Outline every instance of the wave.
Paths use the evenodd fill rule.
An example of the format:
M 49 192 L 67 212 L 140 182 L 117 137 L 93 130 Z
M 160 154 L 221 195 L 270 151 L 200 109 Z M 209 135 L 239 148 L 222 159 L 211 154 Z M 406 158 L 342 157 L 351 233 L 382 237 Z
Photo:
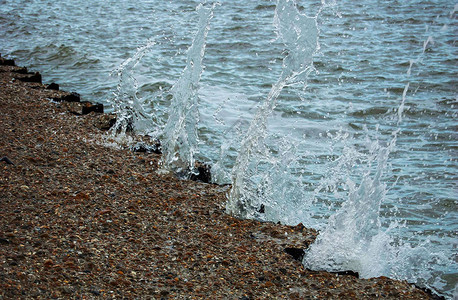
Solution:
M 254 8 L 257 10 L 269 10 L 274 11 L 276 7 L 276 5 L 274 4 L 270 4 L 268 5 L 258 5 Z

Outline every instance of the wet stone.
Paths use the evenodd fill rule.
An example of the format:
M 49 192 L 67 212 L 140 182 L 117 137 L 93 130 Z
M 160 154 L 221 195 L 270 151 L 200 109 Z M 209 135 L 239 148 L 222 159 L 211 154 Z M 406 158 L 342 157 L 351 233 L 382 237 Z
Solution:
M 83 103 L 82 114 L 88 114 L 91 112 L 99 113 L 103 113 L 104 111 L 104 109 L 103 104 L 99 103 L 81 102 Z
M 82 102 L 70 102 L 64 106 L 67 106 L 68 111 L 74 114 L 79 115 L 84 115 L 88 114 L 92 112 L 101 113 L 103 113 L 103 104 L 98 103 L 94 104 L 90 102 L 86 101 Z
M 306 229 L 305 226 L 301 223 L 297 224 L 295 227 L 294 225 L 294 230 L 302 232 L 303 231 Z
M 29 73 L 27 68 L 25 67 L 16 67 L 11 70 L 15 73 L 22 74 L 27 74 Z
M 200 181 L 206 183 L 211 183 L 211 165 L 200 162 L 196 162 L 195 165 L 195 173 L 191 173 L 190 178 L 188 179 L 195 181 Z
M 79 94 L 75 92 L 70 92 L 72 93 L 62 93 L 59 97 L 55 97 L 51 99 L 58 102 L 80 102 L 81 100 L 80 94 Z
M 9 66 L 15 66 L 15 61 L 12 59 L 8 59 L 2 58 L 0 55 L 0 65 Z
M 290 247 L 292 248 L 285 248 L 284 250 L 287 254 L 291 255 L 293 259 L 300 261 L 302 261 L 305 254 L 305 253 L 304 249 L 298 248 L 294 248 Z
M 55 90 L 59 91 L 59 85 L 53 82 L 53 83 L 47 85 L 46 88 L 47 89 L 51 90 Z
M 42 77 L 40 73 L 38 72 L 33 73 L 23 74 L 23 76 L 17 76 L 16 80 L 17 79 L 23 82 L 41 83 L 42 83 Z
M 344 271 L 332 272 L 331 273 L 339 275 L 347 275 L 352 276 L 358 278 L 359 278 L 359 274 L 358 272 L 350 271 L 352 270 L 348 270 Z
M 2 161 L 6 163 L 7 164 L 9 164 L 14 165 L 14 164 L 9 158 L 5 156 L 6 157 L 1 158 L 0 161 Z
M 140 142 L 131 147 L 131 150 L 134 152 L 145 153 L 153 153 L 160 154 L 162 153 L 161 149 L 161 145 L 160 141 L 157 140 L 155 144 L 153 145 L 148 145 L 142 142 Z

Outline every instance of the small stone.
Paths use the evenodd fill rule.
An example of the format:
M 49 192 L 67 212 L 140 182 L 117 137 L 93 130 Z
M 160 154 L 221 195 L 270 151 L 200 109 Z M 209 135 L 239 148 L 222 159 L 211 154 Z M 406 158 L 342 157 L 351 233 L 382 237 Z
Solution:
M 61 290 L 63 294 L 68 294 L 66 295 L 74 293 L 74 289 L 72 287 L 68 286 L 64 286 L 60 288 L 62 289 Z
M 190 175 L 189 179 L 195 181 L 200 181 L 206 183 L 210 183 L 211 181 L 211 165 L 200 162 L 196 162 L 195 165 L 194 172 L 190 174 Z
M 51 259 L 47 259 L 43 264 L 45 267 L 50 268 L 54 265 L 53 261 Z
M 0 161 L 4 161 L 7 165 L 8 164 L 14 165 L 14 164 L 9 158 L 5 156 L 6 157 L 1 158 Z
M 94 295 L 96 296 L 100 296 L 101 294 L 99 290 L 97 289 L 91 289 L 89 292 Z
M 359 278 L 359 274 L 358 272 L 350 271 L 352 270 L 348 270 L 344 271 L 332 272 L 331 273 L 339 275 L 347 275 L 352 276 L 358 278 Z
M 302 223 L 301 223 L 297 224 L 297 225 L 293 227 L 295 231 L 302 231 L 306 228 L 305 227 Z
M 103 114 L 97 121 L 95 125 L 95 126 L 101 130 L 108 130 L 112 127 L 113 127 L 116 122 L 116 116 L 112 114 Z
M 10 244 L 10 241 L 8 239 L 4 238 L 0 238 L 0 244 Z
M 293 257 L 293 259 L 300 261 L 302 261 L 305 254 L 305 253 L 304 249 L 298 248 L 294 248 L 290 247 L 292 248 L 285 248 L 284 250 L 285 252 Z

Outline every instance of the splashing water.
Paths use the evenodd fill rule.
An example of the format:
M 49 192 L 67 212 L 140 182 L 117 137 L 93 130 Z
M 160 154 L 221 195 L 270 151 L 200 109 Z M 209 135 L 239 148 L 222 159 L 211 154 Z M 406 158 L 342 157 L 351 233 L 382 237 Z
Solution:
M 364 163 L 359 166 L 362 174 L 359 185 L 352 180 L 347 172 L 346 184 L 348 191 L 348 198 L 337 212 L 329 218 L 327 225 L 307 251 L 303 259 L 304 266 L 313 270 L 343 271 L 350 270 L 358 272 L 362 278 L 368 278 L 380 276 L 389 276 L 393 278 L 405 280 L 432 288 L 443 288 L 447 283 L 431 270 L 431 265 L 440 266 L 445 269 L 453 264 L 453 258 L 447 256 L 444 252 L 431 250 L 428 246 L 432 241 L 428 239 L 419 243 L 400 239 L 397 231 L 406 226 L 395 221 L 390 221 L 387 229 L 382 226 L 381 215 L 381 207 L 388 191 L 384 174 L 388 169 L 388 157 L 394 152 L 404 113 L 407 94 L 411 83 L 407 82 L 403 90 L 401 102 L 395 113 L 397 118 L 397 129 L 393 131 L 391 140 L 384 147 L 379 140 L 372 141 L 367 152 L 348 147 L 340 157 L 336 160 L 337 164 L 333 171 L 337 174 L 343 169 L 354 168 L 356 160 Z M 423 44 L 423 51 L 415 60 L 411 59 L 406 76 L 410 78 L 413 65 L 419 63 L 431 37 Z M 330 185 L 336 184 L 331 181 Z
M 267 119 L 276 106 L 278 97 L 285 86 L 304 82 L 309 74 L 313 69 L 312 57 L 319 48 L 318 35 L 317 16 L 310 17 L 300 13 L 294 0 L 277 0 L 274 22 L 278 39 L 282 41 L 288 54 L 283 60 L 282 72 L 279 79 L 272 87 L 267 98 L 258 110 L 247 131 L 240 148 L 239 153 L 232 171 L 232 186 L 226 208 L 229 213 L 242 218 L 249 218 L 268 219 L 270 208 L 278 206 L 277 197 L 265 189 L 282 190 L 276 184 L 285 182 L 275 180 L 271 171 L 276 164 L 265 142 L 267 134 Z M 283 166 L 290 167 L 291 161 Z M 295 157 L 294 153 L 290 156 Z
M 404 225 L 391 220 L 385 228 L 380 217 L 381 207 L 388 191 L 385 174 L 389 169 L 388 158 L 395 149 L 399 128 L 405 108 L 405 103 L 410 84 L 404 86 L 401 103 L 396 111 L 398 129 L 392 132 L 392 139 L 385 144 L 378 140 L 368 142 L 367 148 L 362 150 L 352 146 L 346 148 L 340 159 L 341 168 L 359 168 L 362 175 L 359 180 L 354 181 L 347 177 L 345 183 L 348 194 L 348 198 L 337 212 L 329 218 L 327 225 L 307 252 L 303 262 L 307 268 L 333 271 L 354 270 L 365 278 L 385 275 L 436 288 L 444 285 L 443 279 L 435 276 L 430 266 L 433 265 L 445 268 L 453 263 L 452 258 L 446 256 L 445 252 L 428 250 L 429 239 L 414 246 L 407 241 L 397 237 L 398 233 Z M 232 172 L 232 186 L 226 208 L 229 213 L 242 218 L 251 218 L 289 223 L 299 220 L 307 225 L 311 214 L 307 206 L 311 204 L 301 193 L 296 192 L 301 185 L 300 181 L 291 183 L 289 174 L 297 161 L 295 147 L 283 147 L 289 143 L 281 140 L 278 152 L 283 159 L 276 158 L 266 144 L 267 134 L 267 119 L 276 106 L 278 97 L 285 86 L 306 81 L 308 75 L 313 69 L 312 55 L 319 49 L 318 38 L 317 16 L 310 18 L 298 12 L 295 1 L 284 1 L 278 0 L 275 14 L 275 25 L 278 38 L 284 43 L 288 55 L 284 58 L 281 76 L 273 86 L 266 100 L 258 110 L 244 138 Z M 300 212 L 296 217 L 288 216 L 287 211 L 292 209 Z M 408 74 L 410 76 L 412 66 L 419 58 L 410 62 Z M 423 53 L 430 40 L 428 38 L 423 47 Z
M 126 139 L 126 133 L 130 131 L 140 134 L 151 134 L 153 130 L 158 128 L 152 117 L 144 108 L 144 102 L 137 96 L 138 84 L 134 74 L 134 69 L 140 61 L 150 50 L 156 44 L 152 40 L 144 46 L 140 47 L 132 57 L 125 60 L 116 70 L 112 72 L 112 75 L 116 74 L 118 81 L 117 88 L 114 93 L 114 97 L 111 101 L 114 111 L 117 117 L 115 125 L 110 130 L 110 135 L 114 138 L 122 140 Z
M 268 43 L 272 33 L 268 23 L 275 11 L 263 0 L 248 1 L 224 1 L 225 8 L 215 22 L 212 49 L 206 53 L 206 70 L 199 101 L 201 116 L 199 138 L 209 142 L 203 155 L 210 160 L 218 160 L 211 147 L 221 144 L 221 159 L 212 168 L 223 183 L 234 182 L 232 209 L 233 213 L 292 224 L 299 222 L 320 229 L 322 242 L 313 245 L 316 257 L 307 262 L 320 269 L 355 269 L 365 277 L 383 275 L 428 285 L 458 299 L 456 241 L 456 128 L 457 104 L 454 48 L 458 5 L 445 0 L 432 1 L 420 0 L 412 3 L 369 0 L 361 2 L 339 1 L 335 11 L 322 11 L 318 19 L 321 30 L 320 42 L 328 46 L 314 56 L 314 63 L 322 75 L 313 76 L 299 97 L 284 92 L 296 91 L 312 68 L 311 59 L 315 47 L 313 17 L 310 30 L 301 25 L 306 21 L 295 9 L 293 1 L 278 1 L 275 22 L 278 37 L 286 46 L 282 76 L 272 53 L 278 53 L 278 43 Z M 92 1 L 90 11 L 82 0 L 54 1 L 51 6 L 39 1 L 15 0 L 0 6 L 0 25 L 5 35 L 1 49 L 31 67 L 41 69 L 64 87 L 78 90 L 85 96 L 104 103 L 116 89 L 112 104 L 119 119 L 111 133 L 122 138 L 131 138 L 129 132 L 161 134 L 168 117 L 169 88 L 182 70 L 181 55 L 192 39 L 194 1 L 138 1 L 133 5 L 127 1 L 118 1 L 107 7 L 105 1 Z M 235 161 L 252 101 L 269 93 L 269 83 L 277 83 L 252 124 L 253 139 L 245 137 L 245 159 L 241 153 L 232 178 L 229 173 Z M 110 80 L 106 71 L 123 58 L 127 49 L 136 49 L 138 40 L 146 40 L 153 35 L 155 43 L 140 48 L 113 73 L 118 80 Z M 357 197 L 364 197 L 373 204 L 367 214 L 357 215 L 368 220 L 351 220 L 369 204 Z M 284 138 L 267 132 L 267 122 L 291 137 Z M 425 52 L 425 60 L 409 60 L 413 48 Z M 394 148 L 392 129 L 403 126 Z M 402 94 L 402 102 L 396 113 L 390 114 L 391 108 Z M 296 55 L 307 42 L 307 30 L 311 35 L 308 51 Z M 295 1 L 305 7 L 310 16 L 311 1 Z M 137 64 L 142 58 L 151 62 L 147 68 L 140 68 Z M 56 36 L 64 44 L 56 45 L 45 37 Z M 327 219 L 343 205 L 326 229 Z M 403 78 L 406 67 L 408 76 L 415 77 L 406 84 Z M 214 113 L 220 99 L 230 99 Z M 229 128 L 240 114 L 240 126 Z M 337 221 L 348 224 L 348 228 L 337 229 Z M 295 121 L 294 130 L 284 129 L 291 121 Z M 208 90 L 224 91 L 210 97 Z M 173 121 L 171 117 L 169 134 L 173 137 Z M 323 7 L 335 1 L 321 0 Z M 206 121 L 212 114 L 217 124 Z M 441 278 L 447 280 L 447 286 L 442 288 Z M 184 146 L 180 151 L 189 160 Z M 368 226 L 365 234 L 358 226 Z M 277 95 L 283 96 L 277 106 Z M 180 169 L 190 168 L 186 162 Z M 57 26 L 48 26 L 51 19 Z M 335 253 L 340 244 L 343 250 Z
M 187 61 L 186 66 L 177 82 L 173 85 L 171 92 L 173 96 L 169 111 L 169 116 L 164 130 L 162 142 L 163 155 L 161 159 L 162 171 L 173 171 L 177 173 L 186 173 L 193 171 L 195 163 L 195 156 L 199 151 L 198 146 L 199 140 L 197 130 L 197 125 L 199 120 L 198 101 L 198 86 L 203 70 L 203 66 L 202 61 L 204 56 L 206 44 L 206 38 L 210 27 L 210 21 L 213 16 L 213 11 L 216 5 L 215 3 L 209 8 L 205 8 L 201 3 L 196 8 L 199 18 L 198 30 L 190 47 L 187 53 Z
M 369 152 L 366 171 L 364 171 L 363 179 L 359 186 L 348 178 L 349 195 L 348 199 L 337 213 L 330 217 L 327 227 L 318 237 L 316 241 L 310 248 L 304 261 L 305 266 L 312 269 L 322 269 L 334 271 L 351 270 L 360 272 L 362 277 L 370 277 L 374 274 L 378 274 L 381 264 L 376 264 L 378 259 L 385 260 L 384 255 L 386 246 L 383 234 L 380 234 L 381 223 L 379 219 L 379 209 L 386 192 L 386 186 L 382 180 L 383 174 L 386 167 L 389 153 L 394 144 L 394 138 L 388 147 L 382 147 L 376 142 L 372 143 Z M 375 173 L 371 166 L 376 163 Z M 371 248 L 379 253 L 368 252 Z
M 384 228 L 380 215 L 382 204 L 389 190 L 384 175 L 388 168 L 388 157 L 395 149 L 396 142 L 399 131 L 395 131 L 392 138 L 386 147 L 378 140 L 369 143 L 368 150 L 357 150 L 349 146 L 339 159 L 335 172 L 339 173 L 340 167 L 350 165 L 355 168 L 355 160 L 359 160 L 362 177 L 359 184 L 347 177 L 346 184 L 348 191 L 348 198 L 337 212 L 329 218 L 327 225 L 307 251 L 302 262 L 306 268 L 317 270 L 338 271 L 345 271 L 350 270 L 358 272 L 361 278 L 368 278 L 380 276 L 387 276 L 397 279 L 406 280 L 430 287 L 440 287 L 445 285 L 444 281 L 431 271 L 431 266 L 440 266 L 446 268 L 453 264 L 452 258 L 448 257 L 444 252 L 431 250 L 429 246 L 430 240 L 416 243 L 400 239 L 398 231 L 406 226 L 395 221 L 389 223 L 388 228 Z M 397 113 L 401 115 L 405 99 L 404 98 Z

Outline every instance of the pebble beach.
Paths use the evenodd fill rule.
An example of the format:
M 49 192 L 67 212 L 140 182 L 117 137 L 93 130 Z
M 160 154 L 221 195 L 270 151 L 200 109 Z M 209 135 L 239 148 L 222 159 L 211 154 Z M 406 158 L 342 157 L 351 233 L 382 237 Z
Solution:
M 113 118 L 97 105 L 82 101 L 76 94 L 58 90 L 56 85 L 42 83 L 41 75 L 15 65 L 13 61 L 0 58 L 0 299 L 150 299 L 436 299 L 434 295 L 409 283 L 384 277 L 361 279 L 351 271 L 339 274 L 305 269 L 301 263 L 301 254 L 315 239 L 318 232 L 302 225 L 292 226 L 234 218 L 225 212 L 226 194 L 231 187 L 179 179 L 174 176 L 156 173 L 160 154 L 145 152 L 134 152 L 129 148 L 107 146 L 107 131 Z

